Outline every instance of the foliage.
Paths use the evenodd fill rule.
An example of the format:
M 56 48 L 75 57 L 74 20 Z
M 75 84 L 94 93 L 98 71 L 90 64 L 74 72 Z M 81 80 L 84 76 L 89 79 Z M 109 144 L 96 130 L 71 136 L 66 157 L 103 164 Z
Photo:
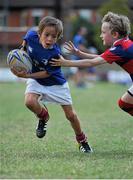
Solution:
M 95 35 L 94 38 L 95 45 L 97 49 L 99 52 L 100 55 L 105 49 L 105 46 L 104 48 L 103 43 L 100 37 L 101 31 L 101 24 L 97 23 L 97 25 L 96 23 L 94 27 L 94 31 Z
M 93 43 L 94 29 L 94 25 L 90 22 L 88 21 L 84 18 L 80 16 L 78 16 L 73 19 L 72 20 L 72 35 L 73 37 L 76 33 L 77 35 L 77 33 L 81 26 L 82 27 L 86 27 L 88 32 L 87 36 L 86 34 L 86 39 L 88 43 L 88 46 L 93 45 L 94 41 Z
M 111 11 L 118 14 L 122 14 L 128 16 L 130 20 L 132 20 L 131 17 L 132 17 L 131 15 L 132 13 L 128 6 L 128 0 L 112 0 L 110 1 L 106 1 L 101 7 L 98 12 L 99 12 L 99 13 L 101 17 L 101 18 L 109 11 Z M 95 35 L 94 40 L 95 42 L 98 46 L 99 51 L 102 52 L 103 52 L 105 48 L 103 47 L 101 39 L 99 38 L 100 32 L 100 28 L 97 26 L 102 26 L 99 24 L 98 23 L 95 27 Z M 131 28 L 133 33 L 133 25 L 131 22 Z M 133 38 L 133 35 L 131 35 L 132 36 Z
M 103 16 L 109 11 L 111 11 L 115 13 L 122 14 L 128 16 L 129 16 L 129 12 L 128 1 L 126 0 L 110 0 L 112 1 L 107 1 L 103 4 L 99 10 L 99 13 Z

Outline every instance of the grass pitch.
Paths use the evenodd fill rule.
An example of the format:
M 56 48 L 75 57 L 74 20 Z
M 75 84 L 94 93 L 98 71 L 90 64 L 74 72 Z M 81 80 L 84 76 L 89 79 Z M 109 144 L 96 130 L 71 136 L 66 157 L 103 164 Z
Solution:
M 1 134 L 0 139 L 1 143 L 0 150 L 1 154 L 0 169 L 0 178 L 7 178 L 5 179 L 14 178 L 21 179 L 19 178 L 46 179 L 93 179 L 129 179 L 133 178 L 133 118 L 119 109 L 117 105 L 117 99 L 126 91 L 127 87 L 121 85 L 101 83 L 96 83 L 93 88 L 85 89 L 77 89 L 71 85 L 71 91 L 75 108 L 81 119 L 82 126 L 94 151 L 92 154 L 83 154 L 78 151 L 73 131 L 69 123 L 65 118 L 63 112 L 59 106 L 55 105 L 48 105 L 49 110 L 51 117 L 48 125 L 48 129 L 46 137 L 42 139 L 39 139 L 35 137 L 36 119 L 32 113 L 26 109 L 23 102 L 24 100 L 24 96 L 25 84 L 21 83 L 6 83 L 4 84 L 0 84 L 0 122 Z

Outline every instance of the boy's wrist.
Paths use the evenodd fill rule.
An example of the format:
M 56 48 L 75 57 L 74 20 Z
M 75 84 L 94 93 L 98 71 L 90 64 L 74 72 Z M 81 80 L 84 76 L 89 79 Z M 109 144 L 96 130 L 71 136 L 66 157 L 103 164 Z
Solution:
M 80 54 L 80 50 L 76 48 L 75 50 L 75 54 L 78 55 Z
M 31 74 L 27 73 L 25 76 L 25 78 L 32 78 Z

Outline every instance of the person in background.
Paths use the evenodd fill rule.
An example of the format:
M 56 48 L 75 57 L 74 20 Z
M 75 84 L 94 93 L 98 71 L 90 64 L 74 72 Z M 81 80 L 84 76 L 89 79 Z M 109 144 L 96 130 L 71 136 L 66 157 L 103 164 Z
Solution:
M 73 71 L 73 79 L 75 83 L 76 87 L 80 88 L 84 88 L 86 87 L 86 83 L 88 74 L 88 68 L 76 67 L 72 67 L 71 70 L 72 73 Z M 87 52 L 89 52 L 87 48 L 88 45 L 87 44 L 86 35 L 87 37 L 88 32 L 86 27 L 83 27 L 81 26 L 78 31 L 73 38 L 73 43 L 75 46 L 77 48 L 82 51 Z M 75 54 L 71 55 L 71 58 L 75 60 L 76 62 L 79 58 L 79 56 Z
M 52 67 L 49 61 L 53 58 L 58 58 L 61 53 L 59 46 L 57 44 L 58 39 L 62 38 L 63 32 L 63 26 L 60 20 L 50 16 L 45 16 L 40 22 L 37 31 L 32 28 L 28 31 L 24 38 L 22 45 L 22 49 L 26 49 L 28 53 L 32 60 L 32 73 L 28 74 L 24 71 L 19 71 L 19 72 L 14 69 L 11 70 L 15 75 L 19 77 L 28 79 L 25 94 L 25 104 L 27 108 L 37 116 L 38 122 L 36 132 L 36 136 L 39 138 L 43 138 L 46 133 L 47 123 L 49 119 L 49 113 L 47 108 L 45 104 L 46 102 L 51 103 L 56 103 L 61 105 L 66 117 L 70 123 L 74 131 L 77 141 L 79 145 L 80 152 L 89 153 L 93 151 L 88 143 L 87 138 L 85 134 L 81 128 L 80 121 L 79 117 L 74 109 L 72 104 L 72 100 L 70 92 L 68 83 L 64 77 L 60 67 Z M 44 104 L 41 107 L 40 101 Z
M 133 42 L 129 38 L 129 34 L 131 33 L 130 22 L 127 16 L 116 14 L 112 12 L 108 12 L 103 18 L 102 20 L 101 33 L 100 37 L 102 38 L 103 42 L 103 44 L 108 48 L 101 55 L 89 54 L 82 51 L 76 48 L 72 42 L 65 43 L 67 44 L 66 48 L 73 54 L 75 54 L 83 58 L 87 58 L 81 60 L 75 61 L 65 59 L 61 56 L 60 59 L 53 59 L 50 63 L 54 66 L 75 67 L 91 67 L 104 64 L 107 63 L 111 64 L 114 62 L 126 71 L 130 76 L 133 82 Z M 126 112 L 130 115 L 133 116 L 133 85 L 131 85 L 131 86 L 123 95 L 118 101 L 118 104 L 121 109 Z

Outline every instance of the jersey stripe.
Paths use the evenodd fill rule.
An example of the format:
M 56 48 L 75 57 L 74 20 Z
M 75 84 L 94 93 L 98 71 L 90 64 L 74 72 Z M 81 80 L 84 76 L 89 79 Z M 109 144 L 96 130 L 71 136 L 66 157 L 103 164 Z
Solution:
M 131 40 L 127 39 L 126 40 L 125 38 L 120 40 L 113 44 L 115 45 L 109 49 L 107 49 L 102 55 L 101 53 L 101 57 L 109 63 L 110 63 L 110 64 L 114 62 L 120 66 L 126 71 L 130 74 L 130 75 L 133 80 L 132 76 L 133 78 L 133 42 Z

